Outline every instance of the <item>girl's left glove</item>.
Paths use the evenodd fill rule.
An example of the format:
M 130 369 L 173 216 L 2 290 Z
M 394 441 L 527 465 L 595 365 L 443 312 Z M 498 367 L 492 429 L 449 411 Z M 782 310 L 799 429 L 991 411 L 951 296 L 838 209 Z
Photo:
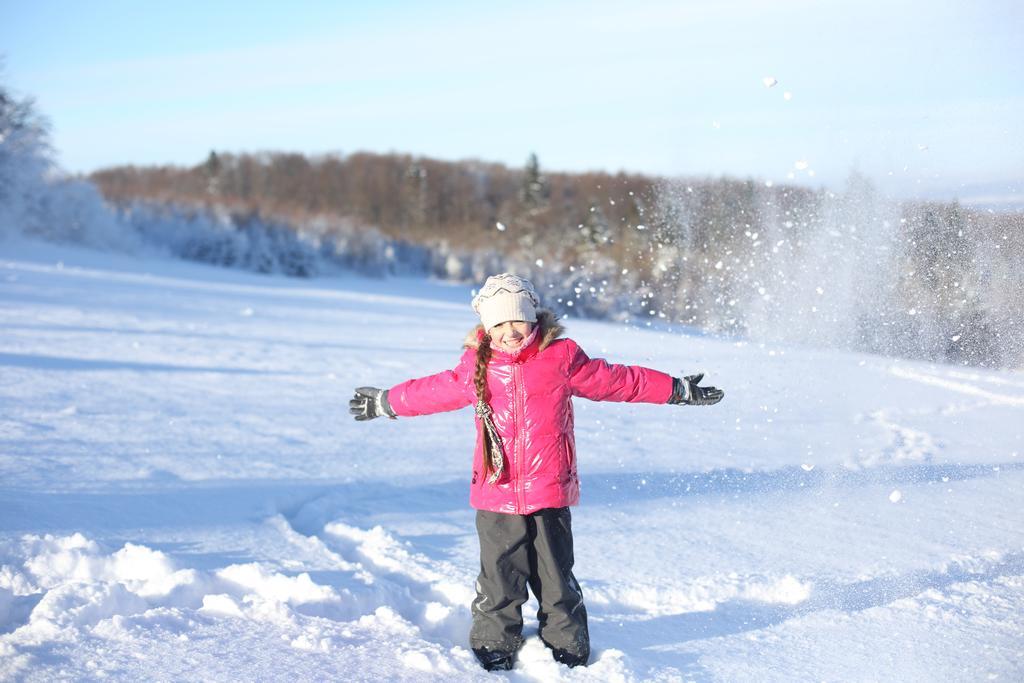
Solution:
M 388 391 L 373 387 L 360 387 L 355 390 L 355 395 L 349 402 L 350 412 L 356 421 L 366 421 L 384 415 L 396 420 L 396 416 L 388 401 Z
M 704 405 L 712 405 L 722 400 L 724 392 L 714 387 L 702 387 L 698 385 L 703 377 L 703 373 L 692 375 L 681 378 L 673 378 L 673 393 L 667 403 L 671 404 Z

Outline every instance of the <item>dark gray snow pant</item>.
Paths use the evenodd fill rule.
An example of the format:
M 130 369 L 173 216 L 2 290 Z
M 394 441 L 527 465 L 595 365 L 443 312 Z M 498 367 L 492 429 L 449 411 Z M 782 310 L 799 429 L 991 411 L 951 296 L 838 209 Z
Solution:
M 472 605 L 473 623 L 469 639 L 473 648 L 514 651 L 521 645 L 523 621 L 521 607 L 528 600 L 528 586 L 539 602 L 538 618 L 541 638 L 547 645 L 587 659 L 590 650 L 586 611 L 581 589 L 572 572 L 574 560 L 570 510 L 566 507 L 540 510 L 529 515 L 520 515 L 478 511 L 476 521 L 480 544 L 481 568 L 476 587 L 477 596 Z

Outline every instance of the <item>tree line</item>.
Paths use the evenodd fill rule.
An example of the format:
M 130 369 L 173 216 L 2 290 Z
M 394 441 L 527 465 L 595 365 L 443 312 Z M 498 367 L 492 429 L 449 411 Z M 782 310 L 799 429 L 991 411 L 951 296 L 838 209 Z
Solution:
M 760 341 L 824 345 L 948 362 L 1005 367 L 1024 367 L 1024 214 L 976 211 L 951 202 L 897 202 L 880 196 L 866 179 L 853 174 L 841 192 L 726 178 L 660 178 L 634 174 L 544 172 L 533 154 L 520 169 L 474 160 L 451 162 L 400 154 L 304 155 L 283 153 L 216 154 L 191 167 L 118 167 L 75 179 L 63 174 L 54 162 L 46 122 L 29 98 L 18 98 L 0 84 L 0 239 L 19 235 L 128 251 L 154 248 L 167 255 L 252 270 L 310 277 L 339 267 L 374 274 L 405 272 L 476 283 L 497 270 L 511 270 L 529 276 L 544 292 L 545 302 L 563 315 L 601 317 L 634 325 L 696 328 Z
M 441 250 L 446 256 L 424 260 L 437 275 L 469 281 L 481 279 L 481 264 L 519 270 L 550 289 L 552 305 L 563 313 L 611 318 L 647 325 L 680 325 L 773 341 L 816 343 L 897 355 L 979 365 L 1018 366 L 1024 361 L 1019 331 L 1024 315 L 1024 217 L 1020 214 L 995 214 L 967 209 L 954 202 L 896 202 L 880 196 L 865 178 L 853 174 L 842 192 L 727 178 L 668 179 L 635 174 L 543 172 L 535 154 L 520 168 L 473 160 L 453 162 L 400 154 L 303 155 L 291 153 L 211 154 L 193 167 L 118 167 L 95 172 L 91 177 L 107 199 L 123 206 L 138 201 L 231 212 L 242 224 L 254 216 L 269 217 L 328 241 L 336 230 L 350 243 L 355 232 L 379 233 L 400 244 Z

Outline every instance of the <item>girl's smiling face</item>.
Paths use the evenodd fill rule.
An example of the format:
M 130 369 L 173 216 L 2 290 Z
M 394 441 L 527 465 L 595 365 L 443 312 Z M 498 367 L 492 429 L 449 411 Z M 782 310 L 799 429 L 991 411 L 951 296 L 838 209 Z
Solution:
M 533 329 L 533 323 L 522 321 L 508 321 L 494 326 L 488 331 L 492 344 L 498 348 L 510 352 L 519 350 Z

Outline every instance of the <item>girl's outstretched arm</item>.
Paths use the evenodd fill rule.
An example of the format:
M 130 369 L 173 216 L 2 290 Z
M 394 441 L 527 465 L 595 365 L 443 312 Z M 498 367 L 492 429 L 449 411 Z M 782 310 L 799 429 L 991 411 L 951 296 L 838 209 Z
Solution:
M 573 395 L 597 401 L 641 402 L 650 403 L 667 403 L 673 394 L 673 378 L 666 373 L 640 366 L 612 364 L 603 359 L 591 359 L 573 340 L 567 340 L 570 383 Z
M 455 410 L 472 404 L 475 400 L 473 377 L 475 366 L 475 352 L 467 349 L 456 368 L 417 379 L 411 379 L 396 385 L 388 391 L 387 397 L 390 407 L 397 416 L 408 417 Z

